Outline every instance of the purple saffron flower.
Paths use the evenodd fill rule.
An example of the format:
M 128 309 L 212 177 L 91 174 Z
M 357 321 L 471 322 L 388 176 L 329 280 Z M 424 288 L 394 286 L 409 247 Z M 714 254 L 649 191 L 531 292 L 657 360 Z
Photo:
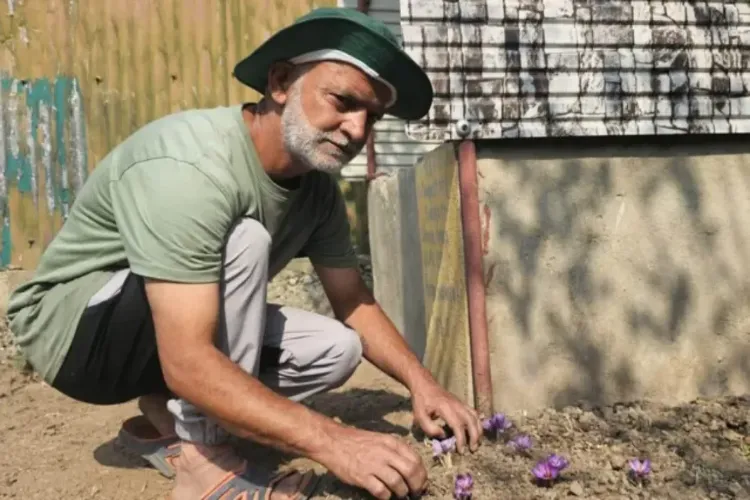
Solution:
M 629 466 L 632 473 L 636 478 L 640 479 L 644 479 L 650 474 L 651 470 L 651 463 L 650 459 L 641 460 L 636 458 L 629 460 Z
M 458 474 L 455 480 L 454 491 L 454 500 L 472 500 L 473 478 L 469 472 L 464 474 Z
M 545 459 L 538 462 L 532 470 L 533 475 L 540 481 L 549 484 L 559 477 L 560 472 L 569 466 L 569 462 L 563 457 L 556 454 L 552 454 Z
M 517 435 L 509 442 L 509 446 L 515 450 L 521 452 L 525 452 L 529 450 L 532 445 L 532 441 L 529 435 Z
M 433 456 L 436 457 L 441 455 L 455 450 L 456 442 L 456 437 L 451 437 L 443 440 L 433 439 L 432 442 Z
M 512 426 L 512 422 L 502 413 L 496 413 L 489 418 L 485 419 L 482 423 L 483 427 L 485 431 L 492 433 L 497 437 Z
M 554 480 L 559 476 L 559 470 L 556 468 L 551 466 L 548 460 L 541 460 L 536 464 L 532 470 L 533 475 L 539 480 L 544 482 L 549 483 Z
M 558 472 L 563 470 L 569 466 L 569 462 L 565 458 L 561 456 L 556 454 L 552 454 L 547 458 L 547 462 L 550 466 L 558 471 Z

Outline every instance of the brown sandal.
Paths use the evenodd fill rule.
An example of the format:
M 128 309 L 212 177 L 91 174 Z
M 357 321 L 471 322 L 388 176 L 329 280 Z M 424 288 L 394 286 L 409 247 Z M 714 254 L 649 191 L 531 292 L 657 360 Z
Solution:
M 143 415 L 129 418 L 123 423 L 118 435 L 118 441 L 126 450 L 139 456 L 145 460 L 164 476 L 168 478 L 174 478 L 175 472 L 173 462 L 181 451 L 180 440 L 176 435 L 162 436 Z
M 261 472 L 256 469 L 250 469 L 246 461 L 242 468 L 227 474 L 217 485 L 202 496 L 200 500 L 269 500 L 275 485 L 299 471 L 292 469 L 276 475 Z M 293 500 L 309 500 L 313 493 L 320 479 L 313 470 L 308 470 L 302 477 L 297 494 L 293 498 Z

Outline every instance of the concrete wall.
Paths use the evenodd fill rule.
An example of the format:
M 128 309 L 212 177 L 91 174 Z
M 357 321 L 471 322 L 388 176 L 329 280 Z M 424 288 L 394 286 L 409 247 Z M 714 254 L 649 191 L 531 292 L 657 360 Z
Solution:
M 7 0 L 0 3 L 0 259 L 0 266 L 33 269 L 40 255 L 62 223 L 82 181 L 108 151 L 142 125 L 168 113 L 191 107 L 206 107 L 257 99 L 257 93 L 239 84 L 231 75 L 234 64 L 267 38 L 273 32 L 316 5 L 335 5 L 335 0 L 250 1 L 240 0 L 30 0 Z
M 582 400 L 601 403 L 640 397 L 672 402 L 750 389 L 750 145 L 745 138 L 707 138 L 612 141 L 529 141 L 526 146 L 488 145 L 479 152 L 480 197 L 487 239 L 484 258 L 495 405 L 504 409 L 560 406 Z
M 463 243 L 461 234 L 457 166 L 454 148 L 445 144 L 429 154 L 412 169 L 402 169 L 375 180 L 370 186 L 368 210 L 375 296 L 423 362 L 447 389 L 468 401 L 473 401 L 467 305 L 463 266 Z
M 750 144 L 745 137 L 692 137 L 690 141 L 675 136 L 631 139 L 543 139 L 478 143 L 479 192 L 495 408 L 502 411 L 531 410 L 585 401 L 596 404 L 645 398 L 673 403 L 698 397 L 750 391 Z M 454 283 L 465 294 L 458 218 L 451 198 L 456 195 L 454 158 L 448 145 L 427 156 L 414 171 L 373 182 L 370 211 L 376 293 L 413 345 L 427 345 L 424 362 L 449 385 L 454 375 L 470 381 L 467 327 L 453 332 L 451 321 L 462 321 L 466 312 L 464 300 L 433 302 L 428 276 L 445 272 L 446 266 L 459 266 L 439 284 Z M 441 180 L 452 187 L 416 180 L 422 175 Z M 436 241 L 451 250 L 430 256 Z M 414 282 L 421 279 L 423 295 L 415 296 Z M 433 239 L 444 228 L 446 235 Z

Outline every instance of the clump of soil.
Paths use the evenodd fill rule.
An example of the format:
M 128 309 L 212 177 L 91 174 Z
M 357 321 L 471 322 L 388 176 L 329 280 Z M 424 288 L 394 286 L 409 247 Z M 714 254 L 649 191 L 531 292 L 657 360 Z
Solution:
M 645 403 L 623 404 L 598 408 L 570 407 L 561 411 L 547 410 L 532 418 L 516 418 L 508 436 L 527 434 L 533 439 L 533 445 L 528 457 L 516 452 L 502 439 L 498 441 L 487 439 L 477 453 L 463 456 L 452 455 L 453 468 L 447 468 L 433 459 L 431 448 L 411 435 L 408 439 L 424 454 L 425 463 L 430 464 L 430 491 L 426 498 L 451 499 L 456 474 L 468 472 L 474 476 L 473 500 L 544 499 L 571 497 L 607 499 L 662 498 L 673 499 L 715 499 L 750 498 L 750 397 L 729 397 L 718 400 L 700 400 L 674 407 Z M 560 479 L 547 488 L 537 485 L 531 471 L 537 461 L 553 453 L 561 454 L 570 461 L 570 466 L 561 473 Z M 650 458 L 653 469 L 646 484 L 640 485 L 631 479 L 627 461 L 632 458 Z M 329 498 L 369 498 L 335 483 L 335 479 L 328 487 Z

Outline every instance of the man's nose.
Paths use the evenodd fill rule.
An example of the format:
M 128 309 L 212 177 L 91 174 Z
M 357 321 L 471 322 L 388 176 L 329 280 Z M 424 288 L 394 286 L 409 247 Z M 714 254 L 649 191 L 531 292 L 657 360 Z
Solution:
M 368 114 L 366 110 L 362 110 L 349 114 L 349 115 L 342 125 L 342 130 L 353 142 L 362 142 L 366 140 L 368 132 Z

